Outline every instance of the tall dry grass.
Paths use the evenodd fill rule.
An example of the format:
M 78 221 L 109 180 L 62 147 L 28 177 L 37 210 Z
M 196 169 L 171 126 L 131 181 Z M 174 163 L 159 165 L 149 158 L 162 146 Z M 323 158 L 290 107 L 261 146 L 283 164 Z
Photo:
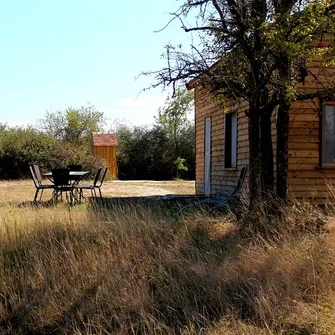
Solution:
M 259 218 L 262 233 L 257 232 L 243 210 L 227 211 L 223 214 L 210 214 L 196 211 L 180 218 L 175 217 L 176 209 L 172 204 L 145 203 L 101 208 L 84 205 L 69 207 L 61 204 L 54 208 L 16 207 L 10 204 L 1 206 L 0 248 L 0 334 L 244 334 L 333 334 L 335 329 L 334 278 L 335 272 L 333 219 L 325 212 L 304 202 L 283 210 L 281 219 L 265 217 L 261 212 Z

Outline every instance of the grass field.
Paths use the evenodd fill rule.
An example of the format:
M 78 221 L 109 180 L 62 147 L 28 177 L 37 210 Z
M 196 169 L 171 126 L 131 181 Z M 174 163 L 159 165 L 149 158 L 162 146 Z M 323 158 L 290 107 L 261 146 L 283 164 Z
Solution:
M 304 202 L 284 209 L 282 219 L 266 218 L 259 212 L 259 231 L 255 231 L 244 209 L 236 207 L 231 211 L 209 214 L 203 211 L 192 211 L 180 218 L 176 214 L 178 204 L 167 202 L 146 202 L 100 208 L 87 202 L 77 206 L 68 206 L 64 203 L 49 207 L 31 205 L 34 189 L 31 181 L 0 182 L 0 334 L 216 334 L 334 334 L 335 326 L 334 282 L 335 276 L 335 223 L 332 207 L 322 211 Z M 177 182 L 108 182 L 102 192 L 108 197 L 160 195 L 172 193 L 194 194 L 194 183 Z M 46 201 L 50 194 L 45 194 Z

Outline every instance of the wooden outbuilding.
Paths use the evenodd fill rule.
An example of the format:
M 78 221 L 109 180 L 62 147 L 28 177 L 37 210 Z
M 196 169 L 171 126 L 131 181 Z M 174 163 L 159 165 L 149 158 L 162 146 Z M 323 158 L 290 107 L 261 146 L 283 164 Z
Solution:
M 92 133 L 92 147 L 93 153 L 95 157 L 99 157 L 105 160 L 108 166 L 108 170 L 109 176 L 113 179 L 117 179 L 117 138 L 116 134 L 96 133 Z
M 187 84 L 188 89 L 194 89 L 195 93 L 196 160 L 196 193 L 214 196 L 223 191 L 232 191 L 237 184 L 241 169 L 249 164 L 248 119 L 246 115 L 249 103 L 232 101 L 224 106 L 214 101 L 208 90 L 196 78 Z M 289 146 L 288 170 L 289 176 L 289 198 L 298 200 L 307 199 L 317 203 L 323 203 L 329 191 L 329 183 L 335 185 L 335 101 L 326 101 L 316 98 L 312 100 L 295 102 L 290 113 Z M 335 87 L 335 66 L 324 67 L 321 59 L 313 59 L 308 66 L 309 73 L 304 83 L 299 86 L 299 92 L 308 92 L 321 91 L 326 88 Z M 273 115 L 273 124 L 272 131 L 274 156 L 276 144 L 276 115 Z

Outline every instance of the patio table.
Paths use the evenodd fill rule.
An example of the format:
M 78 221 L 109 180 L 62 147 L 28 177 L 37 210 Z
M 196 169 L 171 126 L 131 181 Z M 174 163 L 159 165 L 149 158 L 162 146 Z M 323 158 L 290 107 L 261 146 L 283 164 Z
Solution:
M 76 180 L 80 181 L 83 177 L 85 175 L 89 173 L 91 171 L 70 171 L 69 176 L 70 174 L 70 180 Z M 49 180 L 52 176 L 52 172 L 48 172 L 43 174 L 43 176 L 47 176 Z M 52 182 L 52 179 L 51 180 Z
M 73 197 L 77 202 L 78 200 L 75 193 L 76 191 L 74 187 L 73 189 L 73 186 L 79 183 L 79 182 L 85 175 L 90 173 L 90 171 L 70 171 L 69 174 L 69 180 L 71 180 L 73 181 L 72 186 L 72 190 L 71 191 Z M 52 172 L 47 172 L 42 175 L 46 177 L 52 182 L 53 182 L 52 177 Z

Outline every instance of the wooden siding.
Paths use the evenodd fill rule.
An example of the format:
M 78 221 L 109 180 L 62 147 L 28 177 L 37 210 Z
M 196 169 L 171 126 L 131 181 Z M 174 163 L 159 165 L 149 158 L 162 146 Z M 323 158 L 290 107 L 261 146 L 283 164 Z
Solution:
M 108 166 L 108 172 L 110 177 L 114 179 L 118 178 L 117 177 L 117 164 L 116 149 L 118 148 L 111 146 L 97 146 L 93 147 L 93 152 L 94 156 L 99 157 L 105 160 Z
M 312 101 L 304 101 L 295 103 L 294 107 L 291 112 L 290 119 L 289 142 L 289 193 L 291 197 L 299 200 L 305 198 L 314 199 L 314 202 L 322 202 L 325 198 L 330 190 L 329 185 L 335 181 L 335 169 L 323 169 L 319 167 L 320 161 L 320 102 L 317 98 Z
M 335 169 L 320 169 L 320 140 L 321 136 L 320 129 L 320 113 L 322 106 L 322 101 L 317 99 L 295 102 L 290 113 L 289 146 L 289 159 L 288 163 L 289 177 L 289 195 L 296 200 L 307 199 L 312 200 L 317 203 L 323 202 L 330 190 L 328 186 L 335 181 Z M 323 67 L 321 58 L 315 58 L 309 64 L 308 69 L 311 73 L 307 76 L 304 83 L 299 85 L 298 91 L 305 93 L 324 90 L 325 87 L 330 87 L 335 85 L 335 66 Z M 327 42 L 321 42 L 322 46 Z M 315 77 L 319 78 L 316 81 Z
M 199 195 L 204 193 L 204 123 L 206 118 L 210 118 L 212 127 L 211 131 L 212 135 L 211 144 L 211 194 L 214 195 L 223 190 L 233 191 L 237 183 L 240 171 L 243 166 L 248 165 L 249 155 L 248 128 L 245 112 L 248 104 L 244 103 L 237 105 L 228 105 L 224 106 L 214 102 L 206 90 L 195 87 L 195 111 L 196 133 L 196 191 Z M 226 169 L 224 165 L 225 159 L 224 153 L 225 141 L 224 133 L 225 125 L 225 112 L 237 112 L 237 167 Z
M 236 185 L 241 168 L 249 164 L 248 120 L 245 112 L 248 107 L 247 103 L 224 105 L 214 102 L 206 89 L 195 86 L 195 111 L 196 133 L 196 191 L 199 195 L 204 193 L 204 122 L 205 118 L 211 118 L 212 123 L 211 184 L 211 194 L 214 195 L 221 191 L 232 191 Z M 290 116 L 289 143 L 289 197 L 299 200 L 306 198 L 313 199 L 317 202 L 322 202 L 329 191 L 329 184 L 335 184 L 335 169 L 319 169 L 320 135 L 320 102 L 317 98 L 310 101 L 300 101 L 294 103 Z M 237 112 L 238 116 L 237 145 L 237 169 L 224 169 L 224 146 L 225 113 Z M 315 59 L 309 63 L 309 70 L 322 81 L 315 81 L 314 75 L 309 74 L 304 83 L 299 86 L 299 91 L 304 93 L 313 92 L 335 84 L 335 67 L 322 68 L 321 59 Z M 275 120 L 276 116 L 274 112 L 272 127 L 274 158 L 274 166 L 275 168 L 276 132 Z

